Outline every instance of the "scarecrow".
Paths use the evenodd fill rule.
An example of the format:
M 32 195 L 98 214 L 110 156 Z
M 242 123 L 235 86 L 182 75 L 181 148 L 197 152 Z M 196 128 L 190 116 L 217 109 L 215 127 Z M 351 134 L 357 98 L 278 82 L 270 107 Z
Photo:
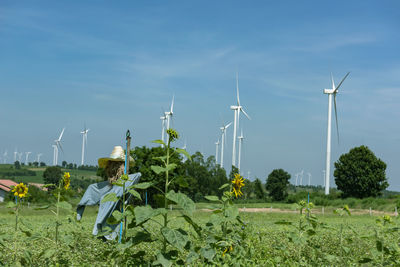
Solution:
M 109 240 L 114 240 L 117 236 L 121 226 L 120 224 L 111 225 L 106 222 L 107 220 L 115 209 L 120 210 L 121 202 L 110 202 L 101 203 L 101 200 L 109 193 L 115 193 L 119 199 L 122 195 L 123 188 L 121 186 L 113 185 L 124 173 L 128 173 L 128 166 L 134 163 L 133 158 L 129 155 L 129 163 L 128 160 L 129 146 L 127 146 L 128 155 L 125 155 L 123 148 L 120 146 L 115 146 L 111 154 L 108 158 L 100 158 L 98 161 L 99 168 L 103 168 L 106 176 L 107 180 L 99 183 L 91 184 L 86 191 L 79 203 L 77 209 L 77 220 L 81 220 L 85 207 L 89 205 L 96 205 L 100 204 L 98 213 L 92 233 L 93 235 L 97 235 L 107 227 L 111 228 L 113 232 L 103 237 Z M 129 179 L 125 184 L 125 188 L 128 188 L 139 181 L 141 174 L 139 173 L 128 175 Z

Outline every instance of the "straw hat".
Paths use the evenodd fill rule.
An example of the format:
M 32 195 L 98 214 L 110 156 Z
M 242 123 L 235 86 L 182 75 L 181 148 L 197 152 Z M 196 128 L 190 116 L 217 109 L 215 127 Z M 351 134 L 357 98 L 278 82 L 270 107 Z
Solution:
M 99 158 L 98 161 L 98 165 L 100 168 L 104 168 L 108 165 L 107 164 L 109 161 L 120 162 L 122 163 L 125 162 L 125 154 L 123 148 L 120 146 L 115 146 L 113 150 L 108 158 Z M 134 159 L 130 156 L 129 155 L 130 161 L 130 165 L 131 167 L 134 162 Z

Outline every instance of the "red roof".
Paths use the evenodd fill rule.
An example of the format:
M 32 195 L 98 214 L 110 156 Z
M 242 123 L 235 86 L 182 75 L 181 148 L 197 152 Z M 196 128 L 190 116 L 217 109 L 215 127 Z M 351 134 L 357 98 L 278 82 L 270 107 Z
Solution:
M 10 191 L 12 186 L 15 186 L 19 184 L 11 180 L 0 179 L 0 188 L 4 190 L 5 191 L 9 192 Z

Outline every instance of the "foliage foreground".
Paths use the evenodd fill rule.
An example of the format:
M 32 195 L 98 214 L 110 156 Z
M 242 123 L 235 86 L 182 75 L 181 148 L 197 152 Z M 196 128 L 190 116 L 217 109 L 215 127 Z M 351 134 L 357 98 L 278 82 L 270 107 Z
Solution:
M 159 164 L 150 166 L 153 172 L 165 178 L 159 183 L 143 182 L 127 186 L 128 176 L 124 175 L 113 184 L 123 188 L 121 199 L 114 192 L 104 196 L 101 202 L 117 202 L 118 207 L 107 220 L 107 224 L 119 226 L 119 238 L 114 241 L 106 241 L 105 237 L 114 230 L 106 229 L 95 238 L 90 234 L 96 210 L 84 221 L 77 222 L 71 205 L 65 197 L 70 185 L 70 173 L 65 173 L 60 183 L 47 185 L 52 190 L 56 200 L 55 205 L 38 207 L 34 210 L 20 205 L 27 192 L 27 188 L 22 184 L 14 189 L 17 203 L 8 202 L 9 214 L 0 213 L 0 264 L 8 266 L 20 265 L 37 266 L 174 266 L 272 266 L 277 265 L 292 266 L 360 264 L 379 265 L 400 265 L 399 232 L 399 220 L 386 216 L 377 218 L 375 222 L 367 217 L 359 217 L 354 220 L 347 205 L 335 211 L 335 218 L 317 217 L 312 212 L 313 204 L 300 201 L 297 205 L 297 213 L 276 215 L 263 213 L 249 214 L 240 212 L 233 200 L 243 195 L 242 190 L 245 186 L 245 179 L 239 174 L 235 174 L 230 182 L 219 187 L 222 194 L 205 196 L 210 205 L 207 211 L 196 210 L 196 204 L 186 194 L 171 190 L 172 183 L 177 177 L 172 175 L 178 164 L 170 162 L 173 155 L 182 154 L 190 161 L 190 155 L 184 150 L 170 146 L 179 136 L 175 130 L 167 129 L 168 139 L 166 144 L 161 140 L 153 141 L 163 146 L 164 155 L 155 157 Z M 161 205 L 155 208 L 149 205 L 134 205 L 141 202 L 141 191 L 152 187 L 159 191 Z M 49 211 L 55 215 L 50 218 Z
M 399 245 L 400 239 L 398 230 L 399 220 L 387 216 L 379 217 L 364 215 L 349 216 L 345 209 L 338 210 L 336 214 L 315 217 L 312 213 L 308 214 L 307 205 L 300 206 L 297 213 L 253 213 L 241 212 L 240 215 L 245 224 L 241 234 L 243 238 L 239 247 L 235 244 L 215 251 L 215 255 L 203 253 L 210 258 L 199 258 L 186 265 L 195 266 L 219 265 L 234 266 L 284 266 L 337 265 L 341 264 L 350 265 L 380 266 L 389 265 L 399 266 L 400 262 Z M 155 238 L 162 238 L 161 233 L 155 232 L 156 226 L 163 220 L 148 221 L 143 226 L 156 237 L 143 241 L 148 237 L 130 228 L 126 236 L 135 236 L 136 245 L 132 246 L 130 243 L 106 242 L 92 236 L 91 231 L 97 213 L 96 208 L 88 208 L 82 222 L 77 222 L 64 212 L 60 217 L 59 243 L 55 244 L 54 217 L 47 209 L 38 211 L 24 206 L 19 213 L 24 219 L 20 227 L 21 231 L 15 231 L 13 215 L 6 213 L 6 208 L 1 208 L 0 217 L 0 265 L 51 266 L 55 265 L 74 266 L 147 266 L 152 265 L 158 249 L 162 249 L 162 245 Z M 196 237 L 193 245 L 204 249 L 211 240 L 202 240 L 193 233 L 188 223 L 183 219 L 175 220 L 175 227 L 179 227 Z M 205 225 L 212 216 L 212 212 L 196 210 L 193 214 L 194 220 L 200 225 Z M 182 250 L 172 264 L 176 265 L 190 257 L 190 252 Z M 180 211 L 170 211 L 170 217 L 179 217 Z M 17 248 L 16 254 L 13 247 Z

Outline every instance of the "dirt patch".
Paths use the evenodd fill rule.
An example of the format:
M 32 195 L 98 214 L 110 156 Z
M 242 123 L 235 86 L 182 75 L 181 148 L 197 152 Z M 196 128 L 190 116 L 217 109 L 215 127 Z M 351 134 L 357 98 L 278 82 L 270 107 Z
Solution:
M 240 213 L 241 212 L 260 213 L 298 213 L 298 211 L 297 210 L 270 208 L 239 208 Z M 370 214 L 370 210 L 360 210 L 356 209 L 358 210 L 350 210 L 352 215 L 362 215 L 369 214 L 378 216 L 381 215 L 387 214 L 392 216 L 396 216 L 398 215 L 393 212 L 388 212 L 373 210 L 372 209 Z M 321 208 L 317 208 L 312 210 L 312 213 L 317 214 L 321 214 L 323 213 Z M 325 214 L 332 214 L 332 209 L 329 209 L 324 211 Z M 210 212 L 213 210 L 209 209 L 202 209 L 200 210 Z

